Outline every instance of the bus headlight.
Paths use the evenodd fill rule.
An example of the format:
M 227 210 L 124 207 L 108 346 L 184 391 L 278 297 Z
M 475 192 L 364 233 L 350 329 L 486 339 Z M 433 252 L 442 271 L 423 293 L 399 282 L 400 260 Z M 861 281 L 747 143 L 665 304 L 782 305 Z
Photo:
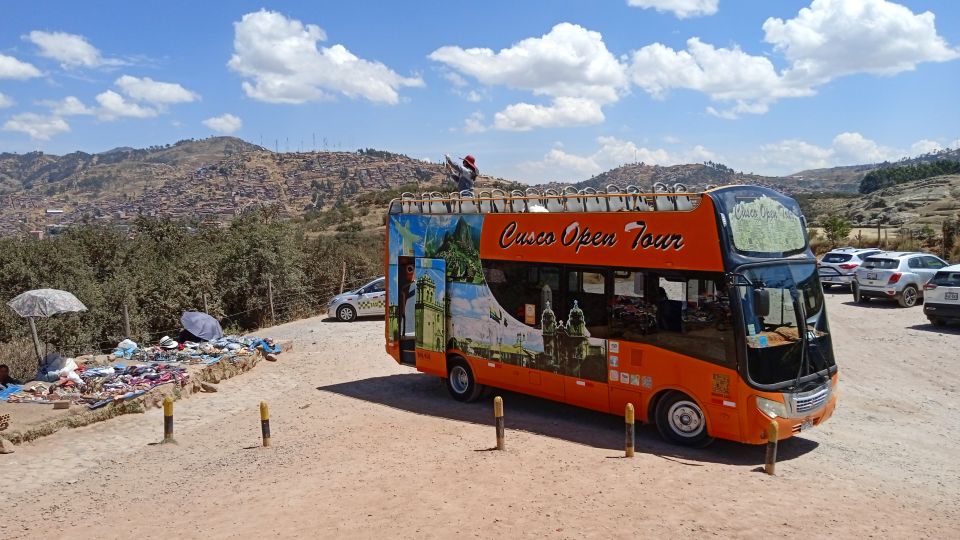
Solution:
M 786 405 L 781 402 L 771 400 L 758 396 L 756 399 L 757 406 L 759 410 L 772 419 L 779 417 L 786 417 L 787 413 Z

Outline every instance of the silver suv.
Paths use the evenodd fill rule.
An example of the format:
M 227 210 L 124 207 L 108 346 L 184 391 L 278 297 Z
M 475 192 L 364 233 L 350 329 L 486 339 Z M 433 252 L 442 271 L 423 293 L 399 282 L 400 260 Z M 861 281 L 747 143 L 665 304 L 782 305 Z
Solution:
M 834 285 L 843 286 L 850 286 L 853 280 L 855 271 L 867 257 L 882 252 L 877 248 L 861 248 L 845 247 L 832 250 L 823 256 L 818 263 L 820 280 L 825 290 Z
M 870 298 L 881 298 L 896 299 L 901 307 L 912 307 L 922 300 L 921 293 L 923 287 L 939 270 L 948 265 L 945 261 L 931 254 L 915 252 L 882 252 L 867 258 L 855 272 L 855 278 L 851 286 L 855 302 L 867 303 Z

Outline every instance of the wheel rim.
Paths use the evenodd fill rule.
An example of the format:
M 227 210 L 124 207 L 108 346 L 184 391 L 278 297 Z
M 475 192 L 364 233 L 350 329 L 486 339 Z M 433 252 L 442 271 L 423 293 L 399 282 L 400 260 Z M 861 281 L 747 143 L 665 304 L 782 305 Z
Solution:
M 463 366 L 457 365 L 452 368 L 449 375 L 450 384 L 453 390 L 458 394 L 463 394 L 467 391 L 470 382 L 469 375 Z
M 697 405 L 690 401 L 683 400 L 675 403 L 671 406 L 668 412 L 668 419 L 669 425 L 672 431 L 681 437 L 690 438 L 696 437 L 702 433 L 704 429 L 704 423 L 702 413 Z
M 349 306 L 345 306 L 340 309 L 340 318 L 345 321 L 352 320 L 354 318 L 353 311 Z
M 907 287 L 903 292 L 903 296 L 904 302 L 907 306 L 913 306 L 917 299 L 917 294 L 915 290 L 911 287 Z

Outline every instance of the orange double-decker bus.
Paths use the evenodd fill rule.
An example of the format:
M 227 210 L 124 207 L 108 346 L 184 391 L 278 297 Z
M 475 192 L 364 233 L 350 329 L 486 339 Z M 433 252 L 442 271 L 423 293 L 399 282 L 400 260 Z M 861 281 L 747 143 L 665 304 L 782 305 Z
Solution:
M 443 378 L 452 397 L 461 401 L 477 400 L 485 386 L 500 388 L 623 416 L 626 404 L 633 403 L 638 418 L 655 424 L 665 440 L 700 447 L 717 438 L 757 444 L 766 442 L 771 420 L 777 421 L 781 440 L 829 419 L 835 407 L 838 377 L 821 286 L 800 208 L 794 200 L 768 188 L 732 185 L 699 193 L 625 193 L 611 186 L 605 193 L 540 194 L 527 192 L 408 196 L 392 201 L 388 215 L 386 350 L 396 361 Z

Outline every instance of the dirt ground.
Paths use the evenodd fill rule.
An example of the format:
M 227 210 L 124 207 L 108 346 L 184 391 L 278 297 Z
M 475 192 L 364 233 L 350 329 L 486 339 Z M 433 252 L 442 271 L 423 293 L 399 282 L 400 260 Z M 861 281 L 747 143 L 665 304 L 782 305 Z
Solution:
M 920 309 L 852 305 L 849 293 L 828 293 L 828 307 L 841 374 L 840 405 L 834 417 L 821 427 L 782 443 L 776 477 L 760 473 L 764 448 L 721 442 L 701 450 L 686 450 L 664 444 L 650 425 L 639 428 L 636 458 L 622 459 L 622 419 L 506 392 L 507 451 L 487 451 L 495 443 L 490 399 L 468 405 L 452 402 L 438 380 L 397 365 L 382 350 L 382 322 L 336 323 L 310 319 L 270 329 L 262 334 L 295 340 L 295 350 L 240 377 L 220 383 L 220 391 L 176 402 L 175 445 L 155 445 L 163 436 L 160 410 L 57 433 L 0 456 L 0 538 L 82 538 L 421 537 L 425 538 L 492 537 L 618 538 L 651 537 L 953 537 L 960 524 L 960 409 L 960 328 L 937 330 L 927 324 Z M 260 448 L 258 405 L 264 399 L 270 402 L 273 447 Z

